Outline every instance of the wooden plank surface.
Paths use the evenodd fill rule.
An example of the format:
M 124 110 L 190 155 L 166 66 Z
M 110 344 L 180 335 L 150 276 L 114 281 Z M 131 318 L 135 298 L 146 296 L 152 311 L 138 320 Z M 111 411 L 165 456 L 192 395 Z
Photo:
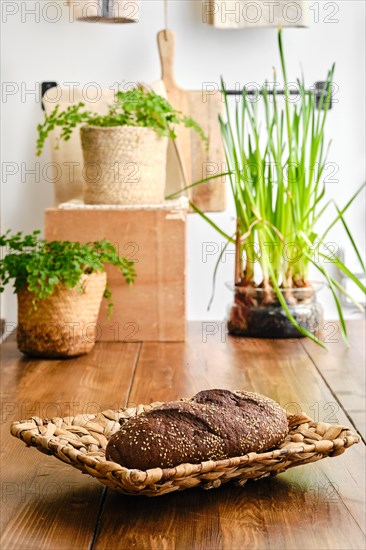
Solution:
M 167 496 L 163 499 L 133 499 L 108 491 L 94 546 L 97 550 L 117 546 L 125 548 L 208 549 L 270 548 L 275 549 L 358 549 L 364 546 L 364 445 L 358 445 L 340 457 L 297 468 L 271 480 L 247 483 L 244 488 L 226 487 L 209 493 L 196 490 Z M 327 404 L 334 404 L 335 399 L 299 342 L 240 339 L 227 338 L 221 323 L 217 325 L 218 333 L 205 337 L 205 328 L 198 323 L 191 325 L 187 344 L 144 344 L 136 372 L 130 398 L 132 402 L 149 402 L 191 395 L 200 389 L 218 387 L 247 389 L 263 393 L 275 399 L 289 410 L 301 409 L 311 415 L 315 405 L 320 421 L 328 414 Z M 334 417 L 328 420 L 347 424 L 347 418 L 340 408 Z
M 302 345 L 336 398 L 336 409 L 340 406 L 347 410 L 347 415 L 362 437 L 366 439 L 366 429 L 365 406 L 366 397 L 365 364 L 365 322 L 353 320 L 348 322 L 349 331 L 350 347 L 346 347 L 342 340 L 338 323 L 328 322 L 325 326 L 325 333 L 323 337 L 329 351 L 324 350 L 307 339 L 302 340 Z
M 342 353 L 339 369 L 346 363 L 358 372 L 363 347 L 360 326 L 351 325 L 351 338 L 356 340 L 353 350 L 344 351 L 340 343 L 326 356 L 311 348 L 306 341 L 270 341 L 227 337 L 224 323 L 191 323 L 186 343 L 98 344 L 89 356 L 68 361 L 32 361 L 25 359 L 16 351 L 14 340 L 3 344 L 2 363 L 2 533 L 1 550 L 134 548 L 159 550 L 224 549 L 361 549 L 365 546 L 364 473 L 365 447 L 361 444 L 354 446 L 341 456 L 292 469 L 275 478 L 248 483 L 242 488 L 230 484 L 215 491 L 192 490 L 154 499 L 125 496 L 102 488 L 97 482 L 72 468 L 23 445 L 9 434 L 9 423 L 25 416 L 37 415 L 69 414 L 71 407 L 92 412 L 95 406 L 103 408 L 189 396 L 204 388 L 220 387 L 253 390 L 270 396 L 290 411 L 301 409 L 317 419 L 349 425 L 350 421 L 329 380 L 323 374 L 326 365 Z
M 105 490 L 97 481 L 58 461 L 53 457 L 43 455 L 34 449 L 28 449 L 9 434 L 11 422 L 36 415 L 45 418 L 82 412 L 92 413 L 112 407 L 124 406 L 128 393 L 139 350 L 140 344 L 99 344 L 89 355 L 77 359 L 61 361 L 42 361 L 25 359 L 17 350 L 13 339 L 2 345 L 2 361 L 1 476 L 2 502 L 0 546 L 2 550 L 29 550 L 50 549 L 55 550 L 78 549 L 88 549 L 91 545 Z

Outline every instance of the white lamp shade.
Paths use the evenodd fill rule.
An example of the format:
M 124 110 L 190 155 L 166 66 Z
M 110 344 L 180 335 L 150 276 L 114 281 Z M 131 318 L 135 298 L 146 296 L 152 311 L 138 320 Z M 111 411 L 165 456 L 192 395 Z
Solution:
M 140 0 L 67 0 L 72 11 L 72 19 L 77 20 L 91 22 L 124 23 L 134 23 L 139 22 Z

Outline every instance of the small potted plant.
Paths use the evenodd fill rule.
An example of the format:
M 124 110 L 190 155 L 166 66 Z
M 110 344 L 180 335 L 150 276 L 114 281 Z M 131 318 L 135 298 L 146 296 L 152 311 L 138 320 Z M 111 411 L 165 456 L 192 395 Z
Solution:
M 168 138 L 175 139 L 175 126 L 181 124 L 194 129 L 206 140 L 204 133 L 198 124 L 190 117 L 184 115 L 172 107 L 167 100 L 152 91 L 140 86 L 126 92 L 118 92 L 106 115 L 102 115 L 85 111 L 85 104 L 80 103 L 60 113 L 58 105 L 38 128 L 37 155 L 41 154 L 46 139 L 50 132 L 57 127 L 61 128 L 60 139 L 69 140 L 73 131 L 80 125 L 81 139 L 84 161 L 84 176 L 85 184 L 83 192 L 84 202 L 88 204 L 115 204 L 130 205 L 161 204 L 164 200 Z
M 298 81 L 299 98 L 297 102 L 290 101 L 286 67 L 283 52 L 281 29 L 279 35 L 279 47 L 285 91 L 285 106 L 281 109 L 276 94 L 277 77 L 274 71 L 274 92 L 270 100 L 267 83 L 260 97 L 249 98 L 244 88 L 241 105 L 237 105 L 234 118 L 231 113 L 225 88 L 222 82 L 226 107 L 226 121 L 220 117 L 221 131 L 226 153 L 228 172 L 219 176 L 228 175 L 236 212 L 236 226 L 230 233 L 220 227 L 192 203 L 192 208 L 227 240 L 218 259 L 214 273 L 214 284 L 219 263 L 227 246 L 231 243 L 236 247 L 235 279 L 233 284 L 234 304 L 230 310 L 228 321 L 229 332 L 236 335 L 273 338 L 307 336 L 321 345 L 316 334 L 321 326 L 321 309 L 315 298 L 320 285 L 309 280 L 309 266 L 314 266 L 331 292 L 337 308 L 342 336 L 347 342 L 347 333 L 339 293 L 343 294 L 362 310 L 362 308 L 328 270 L 329 263 L 349 278 L 365 293 L 365 286 L 347 267 L 335 252 L 327 250 L 327 234 L 338 221 L 342 224 L 364 272 L 365 265 L 344 218 L 345 213 L 364 187 L 360 187 L 343 208 L 339 208 L 334 202 L 325 200 L 326 180 L 322 180 L 328 149 L 325 145 L 324 129 L 330 103 L 330 96 L 334 67 L 329 71 L 322 96 L 317 106 L 314 93 L 306 90 L 304 80 Z M 329 221 L 323 232 L 318 231 L 318 221 L 325 218 Z M 334 219 L 329 220 L 329 208 L 333 205 L 336 211 Z M 192 185 L 203 184 L 214 176 Z M 263 108 L 262 118 L 259 114 L 259 107 Z
M 40 231 L 34 231 L 31 235 L 23 236 L 21 232 L 12 236 L 9 231 L 0 237 L 0 247 L 6 247 L 6 252 L 0 260 L 0 292 L 4 291 L 6 284 L 13 280 L 14 291 L 18 297 L 18 314 L 17 343 L 20 351 L 31 356 L 57 358 L 71 357 L 89 353 L 95 344 L 98 314 L 103 296 L 107 298 L 109 312 L 112 307 L 111 294 L 108 288 L 104 267 L 107 263 L 118 267 L 128 284 L 132 284 L 136 275 L 133 263 L 125 258 L 119 256 L 114 246 L 107 240 L 83 244 L 77 242 L 59 241 L 47 242 L 39 237 Z

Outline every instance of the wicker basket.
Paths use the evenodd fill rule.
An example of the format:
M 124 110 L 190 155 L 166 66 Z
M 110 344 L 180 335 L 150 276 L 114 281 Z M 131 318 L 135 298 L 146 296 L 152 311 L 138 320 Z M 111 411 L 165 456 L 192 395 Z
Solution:
M 11 434 L 22 440 L 29 446 L 33 446 L 44 453 L 53 455 L 60 460 L 96 478 L 105 485 L 122 493 L 136 495 L 158 496 L 175 491 L 198 487 L 212 489 L 230 481 L 235 481 L 241 486 L 249 479 L 258 479 L 278 474 L 291 467 L 314 462 L 329 456 L 333 457 L 342 454 L 346 449 L 359 441 L 359 437 L 344 426 L 315 422 L 303 413 L 299 415 L 288 415 L 289 433 L 284 443 L 274 450 L 261 453 L 250 453 L 243 456 L 217 461 L 208 461 L 197 464 L 182 464 L 174 468 L 164 469 L 158 468 L 142 471 L 135 469 L 128 469 L 105 459 L 105 451 L 108 440 L 120 427 L 120 420 L 125 420 L 162 404 L 160 403 L 118 410 L 108 410 L 96 415 L 80 415 L 72 417 L 45 420 L 35 417 L 25 421 L 12 423 Z
M 26 354 L 38 357 L 60 358 L 77 356 L 90 352 L 95 343 L 97 328 L 96 324 L 100 307 L 106 284 L 106 273 L 94 273 L 89 275 L 83 275 L 81 281 L 82 292 L 77 288 L 70 289 L 59 286 L 51 296 L 42 300 L 35 300 L 34 295 L 25 288 L 18 293 L 18 315 L 17 342 L 19 350 Z
M 83 195 L 85 204 L 112 204 L 133 205 L 160 204 L 164 201 L 165 191 L 167 153 L 168 138 L 159 136 L 155 131 L 149 128 L 127 126 L 117 127 L 101 127 L 85 126 L 80 129 L 84 161 L 84 175 L 85 185 Z

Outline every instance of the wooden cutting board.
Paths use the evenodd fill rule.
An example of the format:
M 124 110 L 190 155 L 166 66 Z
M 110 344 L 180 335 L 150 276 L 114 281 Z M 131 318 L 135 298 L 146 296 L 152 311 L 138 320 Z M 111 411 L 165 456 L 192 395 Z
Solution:
M 225 160 L 218 119 L 218 115 L 223 111 L 222 93 L 205 94 L 200 90 L 185 90 L 176 83 L 174 73 L 174 64 L 176 40 L 175 33 L 169 30 L 164 30 L 158 33 L 158 44 L 162 69 L 162 79 L 169 102 L 178 110 L 193 117 L 202 127 L 209 139 L 209 146 L 207 150 L 199 136 L 193 130 L 182 127 L 177 127 L 177 147 L 184 165 L 188 185 L 210 175 L 225 171 Z M 194 187 L 190 192 L 189 196 L 193 203 L 205 212 L 224 211 L 226 206 L 225 184 L 222 178 Z M 169 184 L 170 190 L 173 185 Z

